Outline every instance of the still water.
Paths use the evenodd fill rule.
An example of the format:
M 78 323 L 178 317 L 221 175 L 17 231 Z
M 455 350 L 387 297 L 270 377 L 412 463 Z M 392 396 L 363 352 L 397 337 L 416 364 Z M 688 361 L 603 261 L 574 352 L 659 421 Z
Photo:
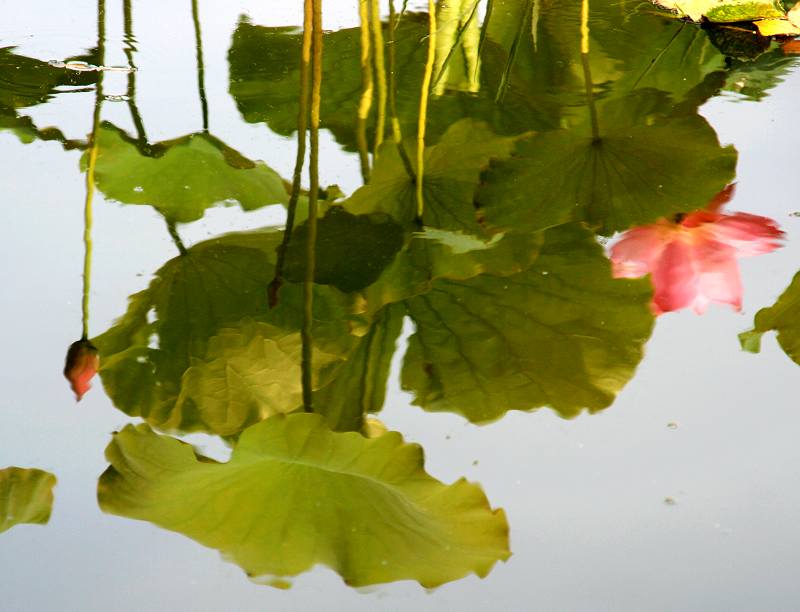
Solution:
M 581 2 L 441 2 L 432 37 L 427 3 L 328 1 L 324 6 L 319 101 L 313 69 L 308 73 L 311 135 L 298 191 L 293 189 L 303 68 L 303 7 L 301 2 L 129 2 L 24 3 L 0 0 L 0 121 L 3 347 L 0 371 L 0 465 L 42 472 L 0 471 L 0 611 L 191 610 L 795 610 L 800 605 L 796 388 L 800 385 L 799 287 L 790 285 L 798 267 L 795 145 L 800 74 L 790 40 L 757 38 L 748 25 L 699 28 L 645 3 L 592 0 L 582 19 Z M 63 375 L 65 353 L 78 340 L 70 365 L 79 403 Z M 286 240 L 287 208 L 295 210 L 294 231 Z

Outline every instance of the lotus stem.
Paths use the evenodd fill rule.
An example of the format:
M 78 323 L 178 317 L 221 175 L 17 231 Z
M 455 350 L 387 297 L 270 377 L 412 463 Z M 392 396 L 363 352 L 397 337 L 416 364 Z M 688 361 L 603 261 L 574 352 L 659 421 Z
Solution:
M 369 7 L 368 0 L 359 0 L 360 36 L 360 45 L 361 53 L 360 60 L 362 75 L 362 92 L 358 108 L 357 137 L 358 152 L 360 161 L 362 179 L 365 184 L 369 181 L 370 171 L 370 166 L 366 131 L 367 121 L 372 105 L 374 94 L 373 68 L 370 36 Z
M 305 0 L 312 3 L 313 12 L 312 29 L 312 75 L 310 121 L 310 153 L 309 164 L 310 188 L 307 230 L 306 268 L 303 289 L 303 323 L 301 332 L 302 342 L 302 390 L 304 410 L 313 413 L 312 372 L 312 356 L 313 296 L 316 258 L 317 220 L 319 187 L 319 135 L 322 73 L 322 48 L 323 44 L 322 21 L 322 0 Z
M 294 229 L 297 205 L 301 190 L 302 173 L 306 154 L 306 143 L 308 124 L 308 112 L 310 91 L 311 57 L 313 18 L 313 11 L 311 2 L 306 0 L 304 4 L 304 23 L 301 53 L 299 108 L 297 122 L 297 149 L 290 195 L 287 207 L 287 219 L 283 237 L 281 243 L 277 249 L 275 275 L 268 288 L 268 302 L 271 309 L 277 305 L 279 290 L 283 283 L 283 272 L 286 254 Z
M 428 0 L 429 22 L 428 50 L 420 97 L 418 128 L 417 133 L 417 174 L 416 187 L 417 219 L 421 224 L 424 210 L 424 193 L 423 189 L 424 173 L 424 157 L 426 124 L 429 95 L 435 58 L 435 50 L 437 26 L 436 19 L 436 8 L 434 0 Z

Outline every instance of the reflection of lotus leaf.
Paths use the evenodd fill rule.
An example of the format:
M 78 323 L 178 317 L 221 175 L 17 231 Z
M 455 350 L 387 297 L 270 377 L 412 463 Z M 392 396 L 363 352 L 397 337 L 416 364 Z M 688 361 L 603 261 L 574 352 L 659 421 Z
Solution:
M 430 292 L 405 301 L 416 331 L 410 340 L 402 372 L 404 388 L 416 393 L 415 403 L 430 411 L 454 411 L 477 423 L 498 419 L 509 410 L 527 410 L 548 405 L 565 417 L 575 416 L 584 408 L 594 411 L 607 407 L 635 372 L 654 321 L 648 306 L 652 294 L 647 281 L 612 280 L 610 265 L 590 233 L 576 224 L 548 230 L 537 261 L 526 271 L 504 277 L 486 274 L 462 281 L 443 279 L 433 282 Z
M 483 122 L 465 119 L 450 126 L 439 142 L 425 149 L 423 192 L 425 206 L 422 220 L 426 226 L 474 234 L 486 234 L 478 224 L 472 200 L 482 170 L 487 167 L 491 159 L 507 157 L 513 149 L 514 139 L 495 135 Z M 383 146 L 369 183 L 355 192 L 343 205 L 349 211 L 359 213 L 384 212 L 407 226 L 416 216 L 415 183 L 406 171 L 394 143 L 388 143 Z M 416 143 L 409 139 L 406 144 L 408 151 L 416 151 Z
M 585 220 L 606 235 L 677 213 L 701 208 L 734 178 L 736 151 L 731 147 L 721 147 L 713 129 L 698 115 L 662 115 L 663 98 L 650 90 L 621 99 L 608 101 L 599 107 L 599 138 L 594 139 L 588 125 L 536 135 L 521 142 L 514 157 L 507 161 L 499 161 L 485 176 L 485 184 L 477 198 L 487 224 L 496 228 L 538 230 L 572 220 Z
M 360 339 L 356 347 L 347 357 L 345 363 L 338 368 L 328 384 L 314 392 L 314 402 L 315 410 L 325 415 L 330 427 L 338 431 L 356 431 L 369 424 L 364 422 L 364 415 L 382 410 L 385 399 L 387 384 L 391 368 L 391 362 L 396 350 L 396 343 L 401 332 L 403 320 L 406 312 L 402 304 L 392 304 L 381 310 L 375 315 L 367 333 Z
M 264 122 L 276 133 L 290 136 L 296 129 L 296 93 L 299 89 L 301 34 L 296 28 L 275 28 L 257 26 L 244 21 L 237 26 L 228 56 L 230 67 L 230 91 L 243 118 L 250 123 Z M 537 81 L 537 87 L 516 87 L 506 98 L 502 109 L 494 103 L 493 96 L 500 80 L 507 54 L 487 40 L 485 44 L 480 95 L 454 92 L 450 95 L 432 98 L 428 113 L 428 138 L 433 141 L 454 122 L 465 117 L 485 120 L 499 131 L 512 134 L 534 129 L 547 129 L 557 125 L 558 106 Z M 341 144 L 352 150 L 356 145 L 356 118 L 362 87 L 359 27 L 327 33 L 325 37 L 321 105 L 321 126 L 331 131 Z M 419 13 L 406 13 L 395 31 L 395 43 L 398 117 L 404 134 L 410 135 L 416 133 L 419 105 L 419 88 L 425 64 L 426 46 L 420 43 L 427 35 L 427 15 Z M 369 132 L 373 132 L 374 112 L 370 116 Z
M 274 273 L 273 252 L 281 234 L 273 231 L 214 240 L 196 245 L 160 268 L 149 288 L 131 297 L 128 312 L 110 329 L 92 341 L 100 350 L 102 383 L 117 408 L 132 416 L 140 416 L 156 428 L 230 434 L 274 411 L 291 411 L 292 392 L 268 405 L 256 401 L 276 376 L 290 389 L 300 383 L 288 376 L 296 371 L 286 365 L 296 355 L 287 336 L 300 330 L 302 287 L 287 283 L 282 290 L 280 307 L 268 310 L 266 288 Z M 315 287 L 315 342 L 322 353 L 339 356 L 348 352 L 358 339 L 352 336 L 342 304 L 332 288 Z M 314 365 L 322 371 L 332 360 L 319 358 Z M 247 355 L 259 356 L 260 362 L 247 365 Z M 260 324 L 242 325 L 248 318 Z M 229 367 L 237 363 L 239 377 Z
M 191 134 L 174 140 L 149 146 L 150 154 L 143 154 L 139 146 L 111 123 L 103 123 L 97 136 L 99 150 L 95 174 L 98 187 L 107 198 L 128 204 L 149 204 L 156 208 L 168 220 L 174 222 L 189 222 L 201 218 L 205 210 L 214 204 L 238 202 L 244 210 L 252 210 L 268 205 L 287 202 L 288 197 L 281 177 L 263 163 L 249 160 L 208 133 Z
M 97 73 L 79 73 L 54 67 L 47 62 L 32 58 L 15 54 L 14 47 L 0 48 L 0 106 L 13 109 L 27 107 L 46 102 L 55 94 L 59 92 L 59 87 L 93 84 L 97 79 Z M 90 51 L 85 55 L 67 60 L 96 61 L 96 51 Z
M 770 331 L 776 331 L 779 344 L 784 351 L 793 361 L 800 364 L 800 271 L 793 279 L 790 285 L 779 298 L 775 304 L 770 307 L 759 310 L 755 317 L 754 329 L 740 334 L 740 340 L 744 349 L 755 353 L 759 352 L 762 335 Z
M 18 524 L 44 524 L 48 522 L 50 517 L 53 503 L 53 494 L 52 490 L 56 483 L 56 477 L 51 473 L 36 469 L 26 469 L 13 467 L 0 470 L 0 534 Z
M 372 284 L 392 260 L 403 244 L 403 230 L 390 216 L 383 214 L 352 215 L 340 206 L 332 206 L 318 222 L 315 252 L 315 283 L 329 284 L 343 291 L 355 291 Z M 284 275 L 289 281 L 302 282 L 306 272 L 305 258 L 308 230 L 306 222 L 295 229 L 289 244 Z
M 285 578 L 294 576 L 320 563 L 335 569 L 349 585 L 360 586 L 411 578 L 430 588 L 472 573 L 485 577 L 497 561 L 508 558 L 508 526 L 502 510 L 492 510 L 481 488 L 462 479 L 447 487 L 424 472 L 422 449 L 407 443 L 394 431 L 369 440 L 358 433 L 333 433 L 318 415 L 299 414 L 273 417 L 244 431 L 228 462 L 219 464 L 195 455 L 191 446 L 153 433 L 145 425 L 129 426 L 116 435 L 105 453 L 111 465 L 99 480 L 98 497 L 103 511 L 151 522 L 219 550 L 253 577 Z

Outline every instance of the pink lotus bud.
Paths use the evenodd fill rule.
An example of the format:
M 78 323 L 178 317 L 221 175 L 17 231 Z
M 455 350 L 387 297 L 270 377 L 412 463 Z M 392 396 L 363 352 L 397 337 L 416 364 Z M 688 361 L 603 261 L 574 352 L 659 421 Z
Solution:
M 90 382 L 99 368 L 99 360 L 97 348 L 87 339 L 82 339 L 73 343 L 68 350 L 64 371 L 64 375 L 70 383 L 72 389 L 76 396 L 76 401 L 80 401 L 84 395 L 91 387 Z

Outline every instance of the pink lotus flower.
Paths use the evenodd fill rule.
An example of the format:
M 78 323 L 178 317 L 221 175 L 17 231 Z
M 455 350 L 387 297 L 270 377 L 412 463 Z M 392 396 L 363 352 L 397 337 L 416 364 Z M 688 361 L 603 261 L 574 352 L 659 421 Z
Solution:
M 654 288 L 653 311 L 657 314 L 692 307 L 696 313 L 703 314 L 711 302 L 731 305 L 737 311 L 741 309 L 742 290 L 737 258 L 768 253 L 779 247 L 783 234 L 773 219 L 744 213 L 725 214 L 719 211 L 733 196 L 735 185 L 730 185 L 717 195 L 705 209 L 684 215 L 678 215 L 672 220 L 662 219 L 653 224 L 634 228 L 625 232 L 611 250 L 614 278 L 637 278 L 651 273 Z
M 91 387 L 90 382 L 99 368 L 99 360 L 97 348 L 84 338 L 75 342 L 69 347 L 66 359 L 64 374 L 70 383 L 72 389 L 76 396 L 76 401 L 80 401 L 84 395 Z

